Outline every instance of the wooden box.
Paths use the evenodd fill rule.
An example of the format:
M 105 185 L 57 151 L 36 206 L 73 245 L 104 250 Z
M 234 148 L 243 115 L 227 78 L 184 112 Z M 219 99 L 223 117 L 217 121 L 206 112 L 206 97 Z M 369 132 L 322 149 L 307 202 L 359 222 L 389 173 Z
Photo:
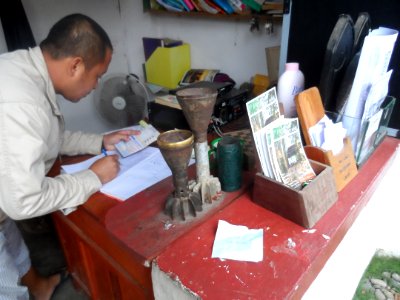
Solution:
M 336 190 L 335 182 L 333 176 L 332 168 L 328 166 L 315 161 L 310 160 L 311 165 L 317 175 L 313 181 L 300 190 L 294 189 L 259 173 L 255 175 L 252 200 L 256 203 L 306 228 L 311 228 L 328 210 L 338 199 L 338 194 Z
M 311 145 L 311 139 L 309 135 L 309 128 L 318 123 L 324 116 L 325 112 L 320 94 L 317 87 L 312 87 L 298 94 L 295 99 L 298 116 L 306 146 L 304 148 L 308 158 L 330 166 L 333 168 L 333 173 L 337 191 L 341 191 L 358 173 L 356 161 L 350 139 L 347 136 L 343 141 L 343 148 L 340 153 L 333 155 L 332 151 L 325 151 L 324 149 L 317 147 Z
M 338 192 L 342 190 L 347 184 L 350 181 L 358 174 L 358 171 L 350 139 L 346 137 L 343 142 L 344 146 L 340 153 L 333 155 L 332 151 L 327 151 L 321 148 L 308 145 L 304 147 L 304 149 L 308 158 L 330 166 L 332 167 L 336 188 Z

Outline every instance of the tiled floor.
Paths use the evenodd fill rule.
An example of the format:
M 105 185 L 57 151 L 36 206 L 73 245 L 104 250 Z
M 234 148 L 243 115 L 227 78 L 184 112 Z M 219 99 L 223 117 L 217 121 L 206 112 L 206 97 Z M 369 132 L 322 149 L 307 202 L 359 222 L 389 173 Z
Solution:
M 57 236 L 54 230 L 52 221 L 50 217 L 46 215 L 46 217 L 37 218 L 32 220 L 18 222 L 19 227 L 27 245 L 30 251 L 32 263 L 40 274 L 47 276 L 51 274 L 58 273 L 66 267 L 65 260 L 61 248 L 60 248 Z M 88 300 L 89 298 L 81 291 L 75 289 L 70 278 L 66 278 L 56 289 L 51 299 L 54 300 Z

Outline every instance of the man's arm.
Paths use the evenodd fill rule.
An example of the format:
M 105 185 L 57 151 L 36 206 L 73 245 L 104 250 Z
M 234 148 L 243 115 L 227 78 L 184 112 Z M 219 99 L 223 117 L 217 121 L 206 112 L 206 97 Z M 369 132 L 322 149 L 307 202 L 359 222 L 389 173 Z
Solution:
M 65 155 L 91 154 L 96 155 L 101 153 L 101 148 L 103 140 L 103 135 L 99 134 L 92 134 L 84 133 L 80 131 L 74 132 L 69 131 L 65 131 L 63 135 L 62 146 L 61 144 L 60 154 Z

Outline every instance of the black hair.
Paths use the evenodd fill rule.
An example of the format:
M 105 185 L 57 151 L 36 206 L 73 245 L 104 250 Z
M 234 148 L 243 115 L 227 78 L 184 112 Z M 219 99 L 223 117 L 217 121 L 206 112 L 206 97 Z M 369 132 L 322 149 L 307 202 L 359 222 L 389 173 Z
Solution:
M 51 58 L 58 59 L 74 56 L 82 57 L 83 61 L 88 69 L 90 69 L 95 65 L 104 61 L 107 49 L 113 50 L 111 42 L 106 32 L 99 24 L 89 17 L 81 14 L 71 14 L 61 19 L 51 28 L 47 37 L 40 44 L 40 48 L 50 54 Z

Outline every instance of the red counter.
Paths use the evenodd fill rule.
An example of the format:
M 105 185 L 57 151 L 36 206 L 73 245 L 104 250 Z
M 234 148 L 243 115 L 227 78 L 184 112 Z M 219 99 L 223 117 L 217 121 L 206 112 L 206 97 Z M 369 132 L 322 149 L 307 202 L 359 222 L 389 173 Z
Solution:
M 396 139 L 386 138 L 364 166 L 359 170 L 359 174 L 339 193 L 339 199 L 310 231 L 280 216 L 260 207 L 251 201 L 251 193 L 245 194 L 197 228 L 175 242 L 155 260 L 159 269 L 170 277 L 172 281 L 176 279 L 191 292 L 198 295 L 202 299 L 300 299 L 315 278 L 370 198 L 394 157 L 394 153 L 399 143 Z M 262 228 L 264 233 L 264 258 L 262 262 L 256 263 L 211 258 L 212 248 L 217 228 L 218 220 L 224 220 L 232 224 L 246 226 L 252 229 Z
M 227 194 L 225 198 L 205 211 L 197 218 L 184 223 L 180 221 L 169 222 L 162 210 L 165 197 L 173 190 L 172 178 L 168 178 L 124 202 L 120 202 L 97 192 L 89 201 L 67 216 L 58 212 L 53 214 L 54 219 L 66 256 L 69 269 L 78 286 L 94 299 L 153 299 L 150 263 L 155 261 L 163 272 L 170 274 L 172 279 L 178 278 L 184 286 L 204 299 L 286 299 L 300 298 L 314 279 L 369 199 L 390 162 L 399 142 L 396 138 L 386 138 L 347 187 L 340 192 L 338 201 L 314 227 L 315 233 L 305 232 L 303 228 L 251 202 L 251 176 L 247 176 L 242 190 Z M 264 228 L 264 260 L 259 263 L 238 262 L 227 260 L 211 259 L 211 252 L 218 219 L 253 228 Z M 296 247 L 290 247 L 288 243 L 289 238 L 295 243 Z

